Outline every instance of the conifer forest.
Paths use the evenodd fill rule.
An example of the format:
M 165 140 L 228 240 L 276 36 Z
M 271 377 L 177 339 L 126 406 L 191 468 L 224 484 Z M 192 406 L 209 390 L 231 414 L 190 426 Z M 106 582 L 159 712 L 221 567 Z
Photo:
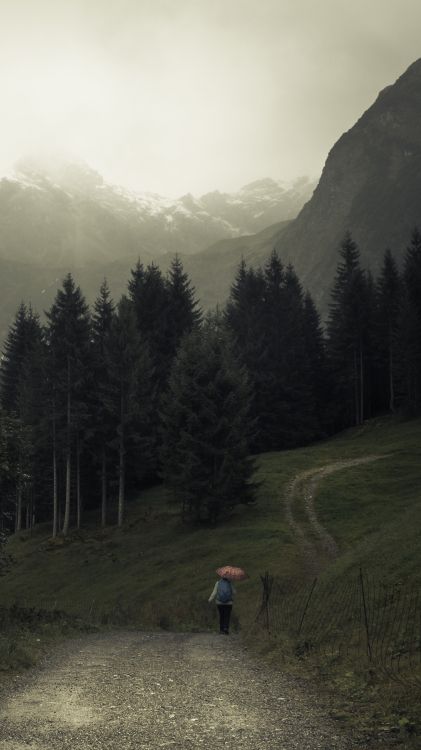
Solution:
M 1 359 L 0 472 L 0 530 L 5 533 L 31 527 L 41 521 L 50 522 L 53 537 L 84 525 L 84 513 L 96 514 L 98 525 L 123 524 L 130 497 L 152 483 L 163 481 L 184 522 L 217 523 L 238 503 L 253 503 L 255 495 L 253 455 L 302 446 L 358 424 L 375 415 L 394 412 L 417 413 L 421 405 L 421 234 L 414 229 L 400 268 L 388 249 L 377 279 L 361 266 L 359 249 L 349 233 L 342 240 L 328 314 L 324 323 L 311 296 L 303 288 L 292 266 L 285 266 L 275 251 L 260 269 L 241 262 L 225 308 L 205 313 L 177 256 L 165 278 L 155 263 L 144 267 L 139 261 L 131 271 L 126 295 L 114 302 L 105 279 L 91 310 L 71 273 L 65 277 L 52 305 L 43 318 L 23 301 L 8 332 Z

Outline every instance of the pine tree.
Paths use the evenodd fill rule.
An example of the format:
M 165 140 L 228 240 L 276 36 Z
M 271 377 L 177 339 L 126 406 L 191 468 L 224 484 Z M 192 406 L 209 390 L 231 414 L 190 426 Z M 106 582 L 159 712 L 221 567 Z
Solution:
M 416 227 L 412 233 L 411 242 L 408 248 L 404 259 L 403 280 L 403 289 L 399 328 L 400 351 L 403 397 L 403 405 L 407 411 L 418 412 L 421 407 L 421 235 Z
M 33 345 L 36 345 L 40 332 L 39 318 L 22 302 L 16 314 L 15 319 L 8 332 L 2 355 L 0 370 L 1 404 L 9 413 L 16 412 L 20 377 L 25 360 Z
M 243 261 L 239 268 L 226 309 L 226 321 L 235 338 L 237 352 L 248 370 L 253 391 L 253 414 L 257 419 L 257 429 L 253 441 L 253 449 L 257 451 L 282 449 L 306 443 L 321 432 L 312 395 L 312 383 L 311 368 L 306 352 L 304 297 L 300 282 L 292 266 L 284 268 L 280 259 L 274 250 L 261 272 L 248 269 Z
M 168 391 L 164 399 L 162 412 L 163 422 L 162 473 L 165 483 L 172 491 L 175 501 L 180 504 L 184 519 L 214 522 L 238 503 L 248 503 L 254 498 L 252 481 L 253 463 L 249 456 L 249 442 L 252 426 L 250 422 L 250 388 L 245 370 L 235 357 L 232 343 L 219 318 L 208 317 L 201 329 L 195 329 L 182 342 L 170 378 Z
M 42 511 L 48 489 L 46 477 L 47 473 L 48 417 L 48 399 L 46 366 L 47 358 L 46 345 L 38 321 L 34 326 L 31 346 L 27 353 L 21 369 L 17 392 L 17 411 L 25 436 L 25 442 L 26 448 L 22 454 L 25 467 L 26 480 L 21 489 L 25 491 L 26 513 L 26 527 L 31 529 L 34 524 L 37 510 Z
M 198 303 L 195 297 L 195 292 L 191 285 L 190 279 L 184 271 L 182 263 L 178 256 L 175 256 L 171 264 L 168 275 L 167 284 L 168 314 L 168 341 L 167 348 L 169 367 L 176 353 L 179 345 L 184 335 L 188 333 L 201 322 L 201 312 L 198 308 Z
M 19 487 L 21 480 L 19 461 L 19 456 L 22 452 L 22 447 L 20 443 L 21 433 L 21 424 L 16 416 L 0 409 L 0 533 L 9 532 L 16 530 L 19 511 L 17 507 Z
M 16 445 L 18 446 L 16 475 L 19 479 L 16 486 L 16 505 L 15 530 L 18 531 L 22 528 L 24 505 L 26 501 L 27 525 L 32 523 L 34 499 L 37 492 L 42 493 L 41 487 L 37 486 L 40 475 L 36 476 L 42 445 L 40 438 L 39 424 L 41 424 L 44 404 L 43 393 L 44 370 L 43 372 L 44 346 L 39 318 L 32 310 L 22 303 L 17 312 L 14 322 L 10 328 L 6 342 L 1 367 L 1 394 L 3 407 L 7 413 L 16 417 Z
M 335 398 L 337 406 L 338 420 L 337 426 L 348 426 L 352 424 L 361 424 L 365 415 L 365 397 L 366 386 L 365 379 L 366 371 L 367 339 L 370 333 L 371 321 L 369 317 L 369 290 L 364 273 L 360 266 L 360 251 L 348 232 L 341 245 L 339 262 L 332 292 L 328 324 L 328 347 L 330 360 L 335 380 Z
M 128 284 L 130 300 L 133 304 L 136 315 L 138 330 L 142 339 L 147 342 L 155 371 L 158 384 L 160 389 L 164 387 L 168 375 L 169 363 L 169 314 L 168 289 L 159 267 L 152 262 L 145 270 L 139 262 L 131 273 L 131 279 Z
M 54 410 L 55 430 L 59 418 L 64 418 L 66 439 L 65 446 L 66 480 L 65 501 L 65 510 L 63 526 L 63 536 L 68 534 L 70 522 L 71 496 L 72 456 L 74 452 L 74 443 L 80 440 L 79 433 L 87 416 L 86 403 L 86 387 L 90 375 L 91 355 L 91 337 L 89 309 L 79 287 L 76 286 L 70 273 L 63 280 L 63 288 L 58 290 L 54 303 L 47 314 L 48 322 L 48 341 L 51 355 L 50 364 L 54 363 L 53 375 L 55 399 Z M 78 521 L 80 518 L 80 505 L 78 501 Z M 76 457 L 78 462 L 78 451 L 76 447 Z
M 320 316 L 310 293 L 306 292 L 304 299 L 304 335 L 306 356 L 307 360 L 311 394 L 316 420 L 318 436 L 322 436 L 331 433 L 333 429 L 333 419 L 331 401 L 332 380 L 327 361 L 326 344 Z
M 154 395 L 154 373 L 147 343 L 142 340 L 138 330 L 133 306 L 127 298 L 123 297 L 118 304 L 117 313 L 113 318 L 109 336 L 106 340 L 106 357 L 108 372 L 108 393 L 105 400 L 106 407 L 115 426 L 115 437 L 114 441 L 118 455 L 118 525 L 122 526 L 125 512 L 127 469 L 130 452 L 135 453 L 139 472 L 148 473 L 155 452 L 154 435 L 152 427 Z
M 389 248 L 384 255 L 383 265 L 376 286 L 377 295 L 376 314 L 376 345 L 377 355 L 376 360 L 380 397 L 378 405 L 380 409 L 387 408 L 393 413 L 396 407 L 397 366 L 398 352 L 398 332 L 400 315 L 402 287 L 397 265 Z
M 107 357 L 107 343 L 111 333 L 112 322 L 115 314 L 115 308 L 106 279 L 100 287 L 99 295 L 94 304 L 94 310 L 92 318 L 93 340 L 94 375 L 96 386 L 96 391 L 93 404 L 93 425 L 94 452 L 98 457 L 101 468 L 101 525 L 105 527 L 107 519 L 107 487 L 108 483 L 107 472 L 109 444 L 112 439 L 112 424 L 109 413 L 104 403 L 104 398 L 109 390 L 109 379 Z

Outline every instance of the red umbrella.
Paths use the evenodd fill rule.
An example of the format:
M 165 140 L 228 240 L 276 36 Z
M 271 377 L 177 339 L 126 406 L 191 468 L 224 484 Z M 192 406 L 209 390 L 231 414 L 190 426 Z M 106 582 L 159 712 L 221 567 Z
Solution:
M 246 579 L 248 576 L 246 572 L 242 568 L 238 567 L 230 566 L 223 566 L 225 567 L 217 568 L 216 573 L 222 578 L 227 578 L 228 580 L 239 581 Z

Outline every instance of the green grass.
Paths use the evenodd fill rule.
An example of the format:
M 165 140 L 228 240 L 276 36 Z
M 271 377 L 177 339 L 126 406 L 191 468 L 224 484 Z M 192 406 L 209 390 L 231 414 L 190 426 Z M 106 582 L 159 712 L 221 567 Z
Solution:
M 0 591 L 3 601 L 54 601 L 72 611 L 94 607 L 109 608 L 120 606 L 130 610 L 139 624 L 149 626 L 158 623 L 163 615 L 180 627 L 209 625 L 209 609 L 206 601 L 215 579 L 215 569 L 223 564 L 242 565 L 251 578 L 238 586 L 237 614 L 246 627 L 255 611 L 260 593 L 260 574 L 267 570 L 279 577 L 293 581 L 303 580 L 302 558 L 283 514 L 284 488 L 296 473 L 342 459 L 362 457 L 368 454 L 387 454 L 387 458 L 333 474 L 323 480 L 317 499 L 319 517 L 338 541 L 342 554 L 330 574 L 340 574 L 360 564 L 385 571 L 391 576 L 418 576 L 421 569 L 420 531 L 421 527 L 421 420 L 382 419 L 304 449 L 261 455 L 257 461 L 257 479 L 262 483 L 256 505 L 237 507 L 230 519 L 215 528 L 182 526 L 176 509 L 170 503 L 162 486 L 147 490 L 128 506 L 127 522 L 121 530 L 111 526 L 103 531 L 96 528 L 98 517 L 90 515 L 82 532 L 73 532 L 68 539 L 50 540 L 50 525 L 41 525 L 31 534 L 24 531 L 11 538 L 7 550 L 15 561 L 9 574 L 0 578 Z
M 258 456 L 256 478 L 261 483 L 256 504 L 236 508 L 231 518 L 215 528 L 182 526 L 177 509 L 169 503 L 163 487 L 150 488 L 128 505 L 127 519 L 123 528 L 98 529 L 98 514 L 88 515 L 82 532 L 72 532 L 68 539 L 50 539 L 51 525 L 41 525 L 31 533 L 21 532 L 10 539 L 7 550 L 14 560 L 10 572 L 0 578 L 0 594 L 2 602 L 42 605 L 43 601 L 82 616 L 94 610 L 106 620 L 143 627 L 188 630 L 215 628 L 216 608 L 206 602 L 215 580 L 215 569 L 224 564 L 240 565 L 248 571 L 250 579 L 238 585 L 234 624 L 246 635 L 252 627 L 261 596 L 260 574 L 267 571 L 296 587 L 308 577 L 300 550 L 283 514 L 286 487 L 297 473 L 346 459 L 376 455 L 384 457 L 370 464 L 345 468 L 324 478 L 318 489 L 316 505 L 319 519 L 337 541 L 341 552 L 324 576 L 339 582 L 354 574 L 360 564 L 370 575 L 390 581 L 421 581 L 421 419 L 382 418 L 306 448 Z M 367 674 L 357 673 L 347 664 L 330 665 L 319 659 L 319 674 L 329 673 L 342 711 L 347 714 L 352 703 L 358 705 L 358 716 L 373 724 L 398 722 L 413 710 L 412 701 L 389 685 L 371 686 Z M 284 668 L 301 669 L 294 660 L 285 662 L 286 640 L 281 635 L 276 643 L 265 640 L 264 634 L 253 631 L 254 646 Z M 301 523 L 305 517 L 299 503 L 294 513 Z

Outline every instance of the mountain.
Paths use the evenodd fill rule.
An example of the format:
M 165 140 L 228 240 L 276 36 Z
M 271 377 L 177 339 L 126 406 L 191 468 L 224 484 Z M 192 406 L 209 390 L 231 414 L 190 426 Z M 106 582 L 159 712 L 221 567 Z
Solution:
M 209 309 L 219 303 L 224 304 L 237 268 L 242 256 L 251 264 L 256 264 L 262 256 L 262 252 L 268 245 L 273 246 L 288 222 L 280 222 L 254 235 L 249 235 L 231 240 L 222 240 L 200 254 L 180 255 L 181 260 L 195 287 L 203 309 Z M 65 263 L 59 267 L 26 262 L 18 262 L 0 258 L 0 341 L 4 339 L 9 325 L 20 301 L 30 302 L 35 310 L 41 313 L 49 308 L 62 281 L 69 268 Z M 97 296 L 100 285 L 105 277 L 109 283 L 114 300 L 118 300 L 122 293 L 127 293 L 127 282 L 138 256 L 144 264 L 158 262 L 162 272 L 166 273 L 174 256 L 171 252 L 158 257 L 144 252 L 126 256 L 111 262 L 102 259 L 87 264 L 82 268 L 73 269 L 76 282 L 80 285 L 88 301 L 92 303 Z
M 315 185 L 303 178 L 288 186 L 270 179 L 261 180 L 250 184 L 233 194 L 215 192 L 196 198 L 189 194 L 173 200 L 151 193 L 135 193 L 106 183 L 98 173 L 85 165 L 69 163 L 40 164 L 32 160 L 24 160 L 17 165 L 14 176 L 0 180 L 0 258 L 60 267 L 65 265 L 79 269 L 90 262 L 111 262 L 119 258 L 147 254 L 157 257 L 168 252 L 189 254 L 200 252 L 221 239 L 236 237 L 257 232 L 271 224 L 295 217 Z
M 276 242 L 276 247 L 285 262 L 292 261 L 305 286 L 311 290 L 322 308 L 326 310 L 329 292 L 337 265 L 339 244 L 348 229 L 361 250 L 362 264 L 376 275 L 382 262 L 384 250 L 388 247 L 400 258 L 409 241 L 411 232 L 415 225 L 421 226 L 421 59 L 413 64 L 395 83 L 382 91 L 375 102 L 362 116 L 353 127 L 340 138 L 329 153 L 320 181 L 312 197 L 294 221 L 289 224 Z M 269 244 L 262 252 L 262 259 L 271 249 Z
M 274 243 L 283 222 L 295 216 L 314 188 L 313 183 L 304 177 L 289 186 L 269 179 L 253 182 L 233 194 L 213 192 L 198 198 L 188 195 L 172 200 L 150 193 L 137 194 L 106 183 L 99 174 L 85 165 L 69 163 L 44 165 L 26 159 L 17 165 L 13 176 L 0 180 L 0 341 L 4 336 L 21 299 L 29 302 L 40 312 L 49 307 L 65 274 L 71 270 L 90 302 L 94 300 L 103 277 L 107 277 L 115 299 L 126 289 L 130 270 L 138 258 L 144 263 L 158 262 L 164 272 L 177 252 L 196 285 L 199 298 L 205 308 L 224 301 L 241 254 L 253 249 L 253 260 L 259 256 L 260 248 L 268 242 Z M 225 258 L 225 246 L 218 243 L 230 240 L 235 244 Z

